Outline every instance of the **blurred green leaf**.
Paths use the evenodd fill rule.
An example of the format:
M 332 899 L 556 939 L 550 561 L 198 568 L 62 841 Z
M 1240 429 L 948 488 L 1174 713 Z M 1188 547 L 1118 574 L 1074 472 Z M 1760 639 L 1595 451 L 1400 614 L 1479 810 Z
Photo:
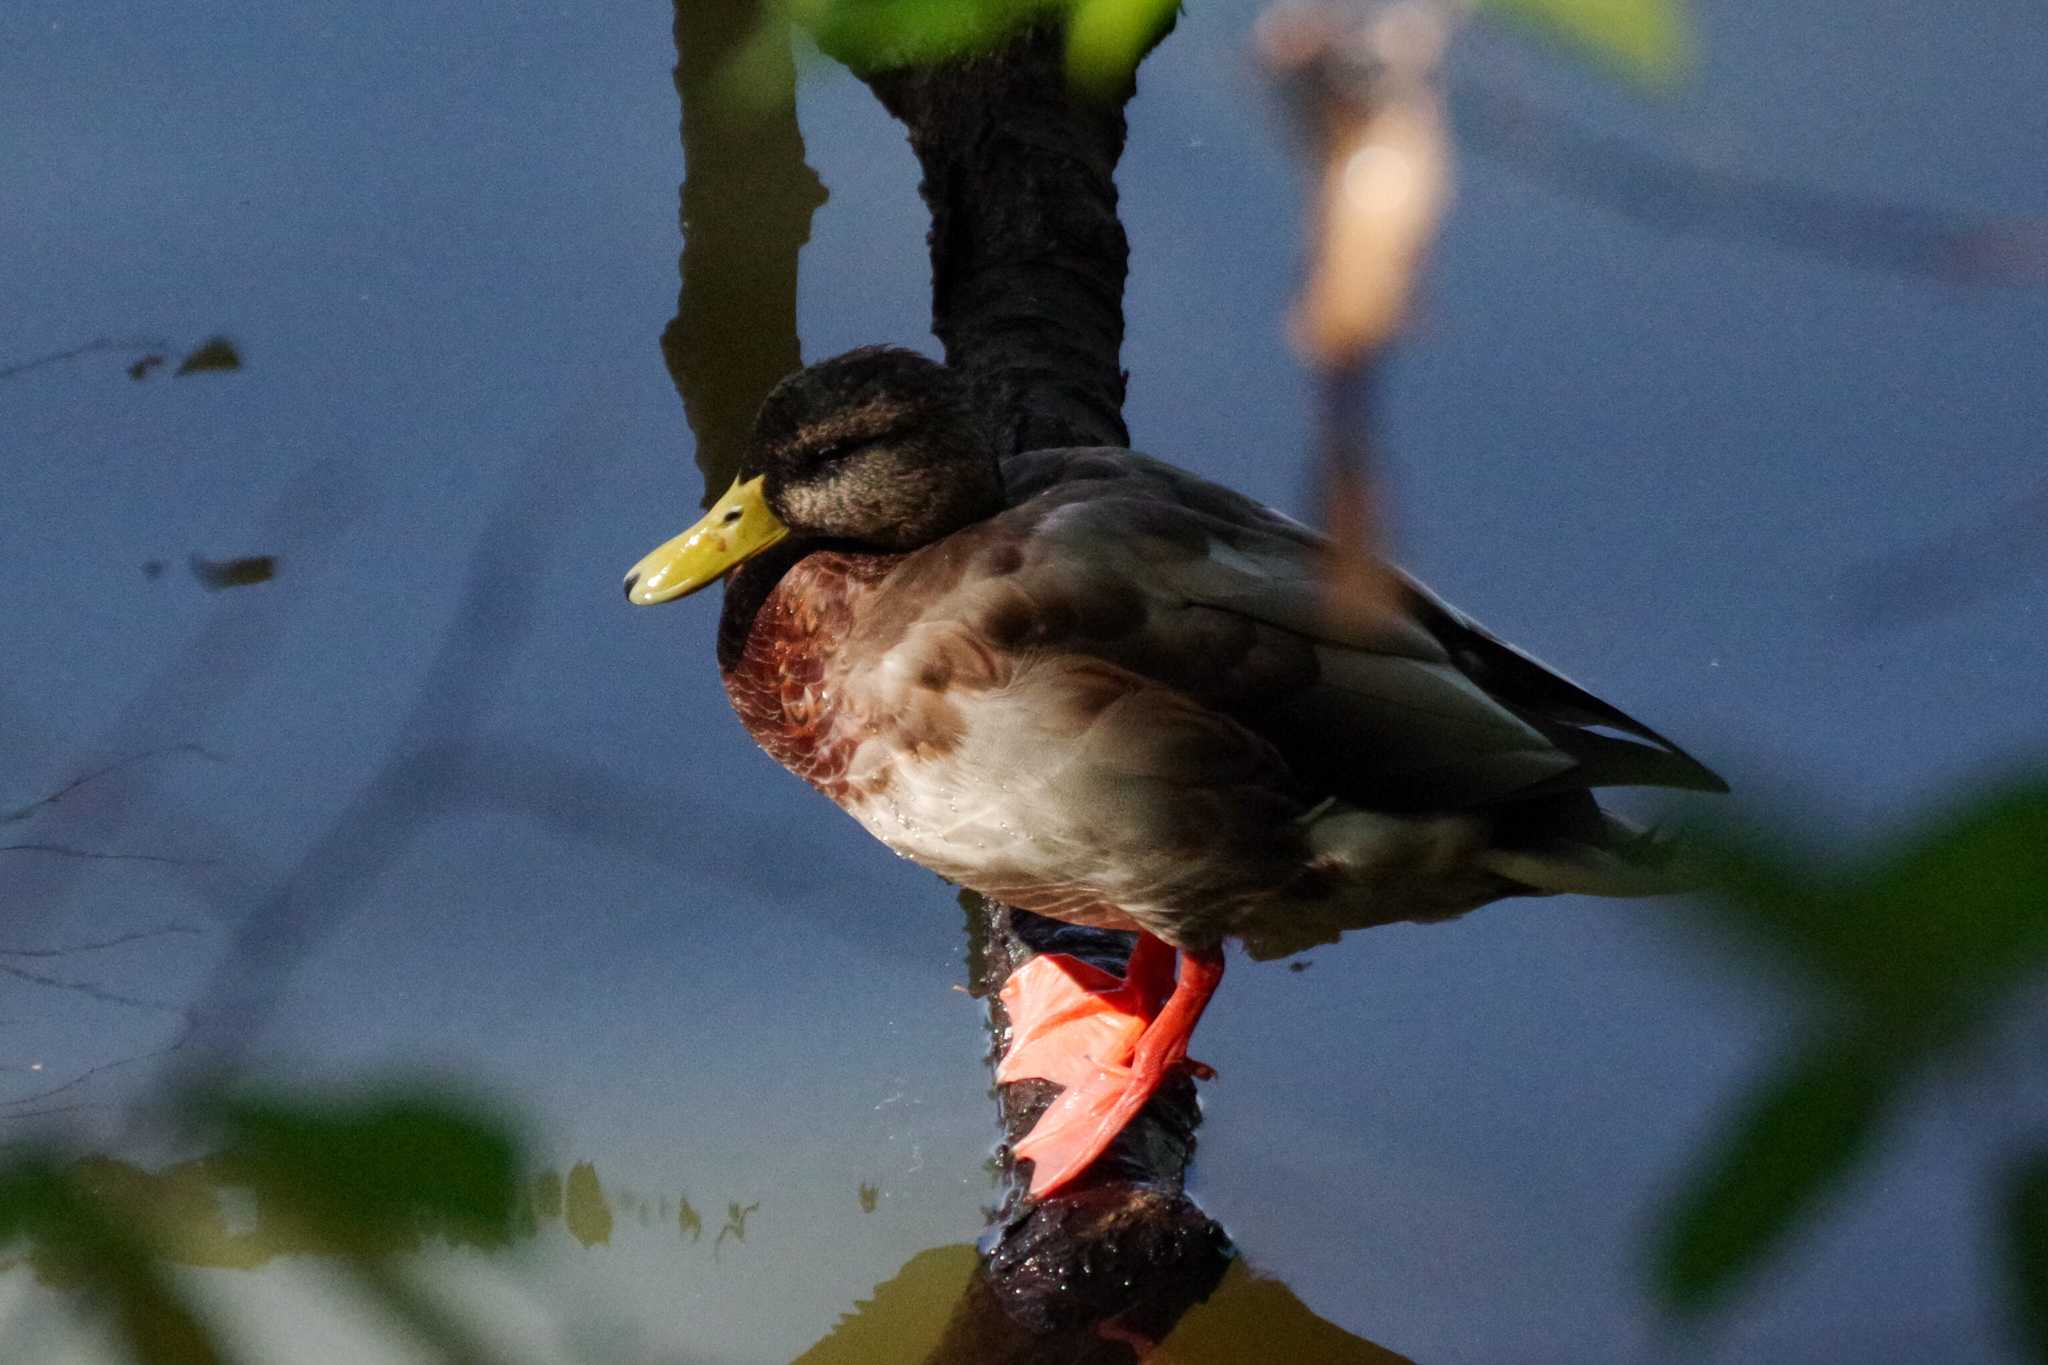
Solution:
M 35 1227 L 48 1216 L 53 1195 L 49 1168 L 46 1160 L 40 1153 L 24 1152 L 13 1157 L 0 1171 L 0 1248 L 31 1236 Z
M 51 1152 L 24 1151 L 0 1169 L 0 1243 L 27 1242 L 27 1258 L 45 1283 L 78 1291 L 109 1314 L 133 1358 L 147 1365 L 214 1365 L 227 1357 L 180 1295 L 167 1267 L 178 1253 L 233 1251 L 243 1242 L 344 1254 L 358 1287 L 453 1363 L 482 1365 L 502 1357 L 423 1287 L 391 1253 L 415 1249 L 430 1232 L 454 1242 L 496 1247 L 508 1243 L 525 1200 L 518 1153 L 503 1123 L 477 1110 L 423 1092 L 401 1091 L 343 1103 L 205 1091 L 188 1099 L 195 1116 L 225 1139 L 222 1152 L 157 1175 L 109 1157 L 86 1157 L 64 1164 Z M 215 1199 L 215 1185 L 245 1186 L 257 1196 L 258 1237 L 228 1238 Z
M 1853 994 L 1863 974 L 1861 935 L 1838 888 L 1822 869 L 1784 850 L 1766 845 L 1753 836 L 1709 831 L 1689 834 L 1683 844 L 1688 880 L 1711 891 L 1708 908 L 1717 927 L 1770 952 L 1827 983 Z
M 132 1358 L 146 1365 L 219 1365 L 228 1360 L 161 1266 L 151 1242 L 151 1229 L 129 1216 L 129 1211 L 105 1204 L 81 1181 L 44 1152 L 18 1154 L 0 1173 L 0 1240 L 27 1239 L 30 1258 L 50 1282 L 78 1290 L 109 1315 Z
M 1019 27 L 1042 14 L 1066 8 L 1072 0 L 791 0 L 793 18 L 811 32 L 820 49 L 859 72 L 873 72 L 972 54 L 993 48 Z
M 1723 927 L 1778 954 L 1878 1022 L 1894 1041 L 1917 1047 L 1955 1038 L 2032 971 L 2048 967 L 2048 785 L 2030 784 L 1995 792 L 1934 820 L 1848 873 L 1826 873 L 1752 840 L 1710 835 L 1698 839 L 1691 854 L 1697 876 L 1714 893 L 1709 911 Z
M 491 1116 L 425 1094 L 397 1093 L 358 1102 L 306 1102 L 240 1095 L 215 1095 L 199 1102 L 200 1112 L 222 1126 L 226 1150 L 221 1160 L 255 1188 L 263 1205 L 286 1208 L 336 1249 L 358 1255 L 375 1255 L 416 1245 L 421 1233 L 434 1229 L 452 1240 L 499 1246 L 509 1241 L 519 1188 L 519 1154 L 504 1125 Z
M 580 1162 L 572 1165 L 566 1182 L 564 1202 L 565 1227 L 585 1247 L 608 1243 L 614 1224 L 614 1216 L 592 1162 Z
M 1847 1170 L 1870 1143 L 1887 1104 L 1902 1076 L 1881 1052 L 1849 1042 L 1827 1042 L 1749 1097 L 1746 1111 L 1681 1193 L 1662 1222 L 1662 1242 L 1653 1259 L 1658 1291 L 1668 1304 L 1685 1312 L 1703 1310 L 1780 1242 L 1785 1234 Z
M 1668 86 L 1683 75 L 1690 61 L 1690 21 L 1684 0 L 1483 0 L 1490 10 L 1534 25 L 1581 48 L 1639 82 L 1656 87 Z
M 1873 989 L 1892 988 L 1906 993 L 1905 1007 L 1969 1011 L 1987 1004 L 2029 971 L 2048 964 L 2048 784 L 2012 788 L 1979 799 L 1874 866 L 1862 881 L 1859 909 L 1868 917 L 1870 935 L 1890 940 L 1890 948 L 1904 948 L 1888 974 L 1872 981 Z
M 2041 1152 L 2022 1164 L 2013 1180 L 2007 1215 L 2008 1250 L 2017 1319 L 2024 1345 L 2034 1360 L 2048 1362 L 2048 1152 Z
M 1066 64 L 1070 84 L 1085 93 L 1109 97 L 1125 87 L 1143 56 L 1173 26 L 1180 0 L 790 0 L 793 17 L 810 32 L 820 49 L 858 72 L 873 72 L 983 53 L 1008 40 L 1020 27 L 1049 18 L 1063 19 L 1067 30 Z
M 1109 97 L 1126 89 L 1142 57 L 1169 31 L 1179 10 L 1179 0 L 1077 0 L 1068 20 L 1066 62 L 1069 84 L 1098 97 Z

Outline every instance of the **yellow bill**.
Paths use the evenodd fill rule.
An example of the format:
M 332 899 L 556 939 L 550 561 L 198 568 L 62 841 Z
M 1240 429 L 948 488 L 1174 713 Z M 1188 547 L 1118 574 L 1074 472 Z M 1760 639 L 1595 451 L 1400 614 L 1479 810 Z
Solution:
M 702 588 L 789 534 L 789 527 L 766 505 L 762 475 L 749 480 L 738 480 L 692 527 L 646 555 L 628 573 L 625 580 L 627 599 L 637 605 L 651 605 L 673 600 Z

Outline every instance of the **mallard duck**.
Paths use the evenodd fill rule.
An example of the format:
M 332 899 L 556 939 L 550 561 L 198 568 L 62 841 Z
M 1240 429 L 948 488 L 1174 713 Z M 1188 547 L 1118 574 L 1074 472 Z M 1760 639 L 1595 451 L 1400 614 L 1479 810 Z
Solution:
M 1237 938 L 1259 959 L 1290 954 L 1367 925 L 1450 918 L 1498 898 L 1571 892 L 1633 896 L 1665 888 L 1652 842 L 1598 808 L 1588 789 L 1613 784 L 1725 790 L 1722 780 L 1672 742 L 1501 641 L 1405 576 L 1397 582 L 1402 611 L 1353 625 L 1334 620 L 1321 595 L 1325 542 L 1300 524 L 1237 493 L 1125 448 L 1062 448 L 998 456 L 956 374 L 907 350 L 869 346 L 785 378 L 766 398 L 739 478 L 697 524 L 644 557 L 625 578 L 632 603 L 663 603 L 728 578 L 716 655 L 730 701 L 756 742 L 896 851 L 957 884 L 1045 916 L 1139 935 L 1125 979 L 1059 962 L 1071 988 L 1028 1008 L 1003 1075 L 1043 1074 L 1068 1088 L 1016 1148 L 1041 1196 L 1074 1179 L 1187 1057 L 1188 1038 L 1222 975 L 1224 941 Z

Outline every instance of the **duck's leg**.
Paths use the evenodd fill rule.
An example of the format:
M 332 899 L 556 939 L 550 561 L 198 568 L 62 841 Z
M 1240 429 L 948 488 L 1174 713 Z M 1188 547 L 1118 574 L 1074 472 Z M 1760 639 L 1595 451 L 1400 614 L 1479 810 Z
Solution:
M 1122 1067 L 1174 988 L 1174 949 L 1155 937 L 1140 934 L 1131 954 L 1122 978 L 1066 954 L 1047 954 L 1032 958 L 1013 973 L 1000 992 L 1012 1029 L 1012 1045 L 997 1069 L 997 1081 L 1004 1083 L 1038 1077 L 1069 1087 L 1091 1077 L 1099 1067 Z
M 1017 1159 L 1034 1161 L 1030 1195 L 1041 1198 L 1084 1172 L 1176 1069 L 1187 1064 L 1188 1039 L 1223 976 L 1224 960 L 1220 949 L 1181 953 L 1179 976 L 1164 1004 L 1136 1036 L 1126 1065 L 1119 1058 L 1096 1055 L 1084 1066 L 1066 1067 L 1065 1089 L 1012 1151 Z M 1158 954 L 1163 951 L 1170 962 L 1171 949 L 1149 936 L 1142 936 L 1124 984 L 1135 993 L 1159 981 Z M 1148 943 L 1156 945 L 1142 961 Z

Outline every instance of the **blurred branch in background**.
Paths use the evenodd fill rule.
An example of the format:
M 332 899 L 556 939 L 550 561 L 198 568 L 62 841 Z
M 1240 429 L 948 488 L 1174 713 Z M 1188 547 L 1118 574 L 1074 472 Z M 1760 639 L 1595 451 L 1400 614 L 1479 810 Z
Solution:
M 1309 146 L 1314 184 L 1308 276 L 1290 322 L 1296 350 L 1318 373 L 1320 392 L 1320 489 L 1331 553 L 1323 588 L 1323 609 L 1342 629 L 1362 634 L 1400 612 L 1400 585 L 1390 566 L 1380 509 L 1383 496 L 1373 447 L 1375 387 L 1381 360 L 1405 323 L 1422 264 L 1450 197 L 1452 171 L 1438 67 L 1458 14 L 1441 0 L 1399 0 L 1383 4 L 1290 3 L 1269 10 L 1259 22 L 1259 49 L 1268 73 L 1290 104 Z
M 2048 282 L 2048 216 L 1982 220 L 1693 162 L 1652 150 L 1624 138 L 1596 132 L 1567 115 L 1497 85 L 1466 78 L 1455 83 L 1452 105 L 1458 137 L 1472 150 L 1579 200 L 1664 233 L 1695 235 L 1738 243 L 1757 242 L 1855 267 L 1926 278 L 1957 286 L 2024 286 Z
M 1704 920 L 1715 939 L 1760 957 L 1803 990 L 1815 1017 L 1797 1055 L 1751 1090 L 1731 1125 L 1697 1163 L 1662 1218 L 1652 1261 L 1657 1291 L 1676 1310 L 1695 1314 L 1722 1305 L 1867 1162 L 1909 1087 L 1934 1074 L 1966 1074 L 2023 990 L 2048 977 L 2048 779 L 2036 778 L 1974 796 L 1837 869 L 1749 840 L 1706 834 L 1696 840 L 1694 855 L 1709 891 Z M 2008 1180 L 2004 1237 L 2016 1329 L 2035 1359 L 2048 1359 L 2048 1144 L 2025 1156 Z

